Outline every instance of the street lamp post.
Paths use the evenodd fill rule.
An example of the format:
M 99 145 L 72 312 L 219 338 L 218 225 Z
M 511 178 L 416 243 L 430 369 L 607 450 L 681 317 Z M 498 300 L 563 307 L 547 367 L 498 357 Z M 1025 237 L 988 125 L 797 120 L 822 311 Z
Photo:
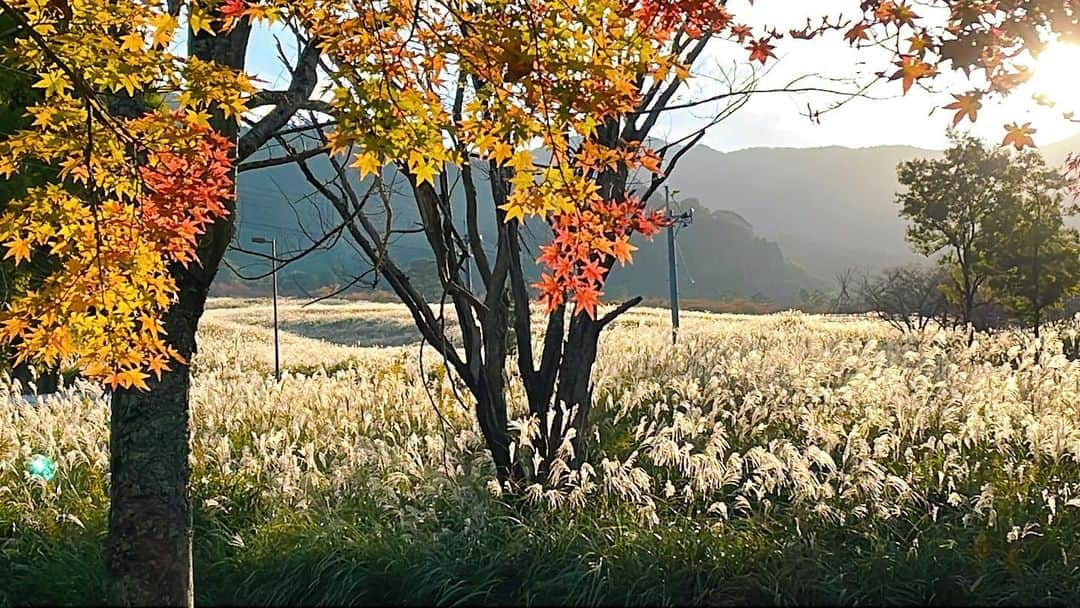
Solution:
M 278 319 L 278 294 L 277 279 L 278 261 L 276 249 L 276 239 L 260 237 L 252 237 L 252 242 L 258 244 L 271 244 L 272 270 L 271 274 L 272 282 L 273 317 L 275 378 L 279 380 L 281 376 L 280 371 L 279 336 Z

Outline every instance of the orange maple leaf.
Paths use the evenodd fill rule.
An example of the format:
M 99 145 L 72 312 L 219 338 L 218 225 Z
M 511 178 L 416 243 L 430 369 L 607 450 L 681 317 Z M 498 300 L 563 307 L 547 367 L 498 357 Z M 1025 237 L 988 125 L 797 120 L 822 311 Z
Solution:
M 1022 125 L 1018 125 L 1014 123 L 1005 126 L 1007 133 L 1002 141 L 1001 146 L 1013 145 L 1017 150 L 1021 150 L 1026 147 L 1035 147 L 1034 141 L 1031 135 L 1035 133 L 1036 129 L 1032 128 L 1030 122 L 1027 122 Z
M 868 25 L 860 23 L 855 25 L 845 33 L 844 38 L 851 44 L 855 44 L 860 40 L 869 40 L 869 35 L 865 32 L 869 29 Z
M 218 9 L 222 16 L 229 18 L 235 18 L 241 16 L 248 8 L 244 0 L 226 0 Z
M 921 60 L 917 57 L 912 55 L 903 55 L 900 61 L 894 63 L 901 68 L 889 80 L 903 79 L 903 91 L 905 95 L 911 87 L 917 80 L 935 75 L 935 70 L 932 65 Z
M 575 307 L 575 314 L 584 310 L 590 318 L 595 319 L 596 308 L 599 304 L 599 297 L 604 294 L 590 285 L 589 285 L 587 286 L 580 286 L 575 289 L 574 297 Z
M 944 109 L 957 110 L 953 120 L 953 126 L 956 126 L 966 115 L 971 122 L 976 122 L 978 111 L 982 106 L 980 99 L 981 94 L 977 92 L 972 92 L 962 95 L 953 95 L 956 101 L 948 105 L 944 106 Z
M 563 301 L 564 295 L 562 286 L 555 277 L 547 273 L 543 273 L 539 282 L 532 284 L 532 286 L 540 291 L 540 299 L 545 303 L 547 312 L 550 312 L 557 308 Z
M 895 18 L 896 6 L 892 0 L 885 0 L 879 4 L 875 11 L 875 18 L 884 23 L 888 23 Z
M 590 262 L 582 267 L 580 273 L 583 278 L 597 284 L 602 284 L 606 273 L 608 269 L 599 265 L 595 260 L 591 260 Z
M 7 247 L 7 252 L 4 256 L 4 260 L 13 256 L 17 266 L 21 261 L 30 259 L 30 243 L 25 239 L 19 238 L 15 238 L 3 244 Z
M 163 371 L 168 371 L 171 369 L 168 364 L 167 360 L 163 357 L 154 357 L 148 362 L 148 367 L 150 370 L 156 377 L 159 381 L 161 380 Z
M 629 262 L 632 262 L 632 257 L 631 252 L 637 250 L 637 247 L 630 244 L 628 238 L 624 238 L 617 240 L 612 247 L 612 255 L 623 265 Z
M 752 32 L 750 27 L 745 25 L 736 25 L 731 28 L 731 34 L 739 44 L 741 43 L 747 38 L 751 36 Z

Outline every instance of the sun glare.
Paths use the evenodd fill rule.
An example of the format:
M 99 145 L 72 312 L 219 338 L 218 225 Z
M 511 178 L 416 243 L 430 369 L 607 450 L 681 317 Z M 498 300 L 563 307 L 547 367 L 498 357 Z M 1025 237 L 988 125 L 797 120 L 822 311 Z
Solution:
M 1080 80 L 1077 76 L 1080 65 L 1080 46 L 1072 44 L 1052 43 L 1039 55 L 1035 63 L 1031 83 L 1035 95 L 1044 97 L 1054 104 L 1055 108 L 1063 112 L 1075 112 L 1080 114 Z

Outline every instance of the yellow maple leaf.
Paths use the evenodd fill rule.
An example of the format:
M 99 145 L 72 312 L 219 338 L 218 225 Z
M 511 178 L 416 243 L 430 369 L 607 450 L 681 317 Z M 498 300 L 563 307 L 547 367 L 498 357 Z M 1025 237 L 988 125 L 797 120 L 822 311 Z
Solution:
M 495 139 L 490 135 L 486 133 L 481 133 L 476 137 L 474 142 L 478 152 L 482 155 L 486 155 L 488 151 L 495 145 Z
M 412 149 L 409 153 L 407 161 L 407 165 L 411 171 L 415 171 L 416 167 L 427 163 L 427 160 L 421 150 L 417 149 Z
M 159 321 L 155 318 L 144 313 L 139 317 L 139 321 L 143 329 L 155 333 L 162 333 L 164 330 Z
M 377 174 L 382 167 L 382 163 L 374 153 L 370 152 L 365 152 L 358 155 L 351 166 L 358 169 L 362 178 L 369 174 Z
M 141 52 L 145 43 L 143 36 L 138 30 L 133 30 L 121 38 L 122 42 L 121 49 L 128 52 Z
M 139 82 L 132 74 L 121 74 L 119 77 L 119 81 L 115 88 L 124 88 L 129 96 L 134 96 L 136 89 L 139 88 Z
M 513 148 L 505 142 L 501 141 L 494 145 L 491 154 L 491 158 L 496 161 L 497 164 L 501 165 L 513 155 Z
M 192 32 L 197 34 L 202 30 L 212 35 L 215 33 L 211 25 L 211 21 L 202 9 L 192 5 L 191 11 L 189 17 L 189 24 Z
M 23 318 L 13 317 L 3 322 L 3 334 L 10 340 L 20 335 L 23 331 L 29 327 L 28 323 Z
M 515 169 L 515 170 L 524 172 L 532 170 L 533 166 L 533 161 L 532 154 L 527 150 L 520 150 L 512 156 L 509 165 Z
M 188 123 L 199 128 L 210 128 L 209 120 L 211 117 L 209 113 L 198 111 L 187 111 L 184 116 Z
M 120 373 L 118 377 L 122 386 L 129 388 L 133 386 L 142 390 L 147 390 L 150 388 L 145 381 L 150 376 L 136 368 L 130 368 Z
M 585 117 L 585 119 L 578 123 L 577 129 L 580 135 L 587 138 L 594 134 L 598 125 L 598 121 L 592 116 L 590 115 Z
M 3 259 L 14 257 L 16 266 L 22 261 L 30 259 L 30 243 L 25 239 L 19 238 L 15 238 L 3 244 L 8 248 Z
M 58 111 L 54 107 L 48 106 L 41 106 L 39 107 L 30 109 L 29 112 L 34 116 L 34 120 L 31 126 L 42 128 L 46 128 L 50 126 Z
M 506 212 L 506 215 L 504 221 L 509 222 L 515 219 L 523 221 L 525 216 L 523 208 L 521 204 L 515 201 L 509 201 L 498 208 Z
M 68 89 L 73 88 L 61 70 L 52 70 L 42 75 L 41 79 L 31 86 L 34 88 L 44 89 L 46 98 L 51 97 L 57 94 L 62 94 Z
M 178 26 L 177 20 L 172 16 L 167 13 L 162 13 L 149 20 L 150 24 L 154 29 L 151 44 L 154 47 L 163 47 L 168 45 L 172 40 L 174 33 Z
M 422 183 L 426 182 L 434 186 L 434 178 L 437 172 L 436 171 L 434 165 L 427 163 L 416 164 L 412 171 L 418 183 Z
M 162 372 L 171 370 L 165 358 L 163 357 L 153 357 L 147 366 L 160 382 L 162 376 Z

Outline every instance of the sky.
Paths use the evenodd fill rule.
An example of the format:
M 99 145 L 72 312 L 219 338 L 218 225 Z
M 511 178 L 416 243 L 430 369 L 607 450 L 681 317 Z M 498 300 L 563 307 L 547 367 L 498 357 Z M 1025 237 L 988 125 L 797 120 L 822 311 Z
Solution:
M 806 117 L 808 105 L 815 110 L 825 109 L 844 97 L 814 93 L 757 93 L 733 115 L 709 129 L 701 143 L 723 152 L 753 147 L 790 147 L 907 145 L 935 149 L 947 147 L 946 130 L 951 124 L 952 111 L 940 108 L 953 100 L 948 91 L 965 91 L 962 74 L 948 80 L 940 79 L 935 93 L 916 88 L 902 96 L 899 82 L 879 82 L 862 98 L 851 99 L 841 107 L 820 115 L 820 125 Z M 799 86 L 816 85 L 847 91 L 873 78 L 873 73 L 890 67 L 887 58 L 878 51 L 852 49 L 838 35 L 809 41 L 785 40 L 777 44 L 778 61 L 770 62 L 767 74 L 753 72 L 746 63 L 747 51 L 734 43 L 715 42 L 695 65 L 692 83 L 681 101 L 699 99 L 729 90 L 725 76 L 739 82 L 752 75 L 760 76 L 759 89 L 780 88 L 797 78 L 804 78 Z M 976 124 L 961 123 L 980 137 L 996 142 L 1004 136 L 1005 123 L 1031 121 L 1038 130 L 1034 138 L 1038 145 L 1050 144 L 1080 133 L 1080 126 L 1065 121 L 1057 111 L 1037 106 L 1030 97 L 1037 92 L 1049 94 L 1075 88 L 1074 98 L 1080 106 L 1080 84 L 1064 83 L 1055 75 L 1045 74 L 1040 87 L 1054 90 L 1035 90 L 1035 85 L 1026 85 L 1003 100 L 985 100 Z M 751 9 L 748 0 L 730 0 L 728 5 L 738 21 L 755 25 L 768 24 L 782 31 L 805 24 L 806 17 L 850 14 L 856 0 L 757 0 Z M 248 70 L 278 86 L 286 85 L 270 31 L 257 32 L 249 51 Z M 653 135 L 669 140 L 686 135 L 705 124 L 723 108 L 716 104 L 669 113 Z M 295 53 L 290 34 L 279 37 L 287 53 Z
M 757 94 L 733 116 L 711 129 L 701 142 L 723 152 L 750 147 L 787 147 L 908 145 L 941 150 L 947 145 L 946 130 L 951 124 L 953 112 L 941 108 L 954 100 L 948 92 L 966 91 L 963 74 L 940 79 L 939 92 L 931 93 L 916 87 L 903 96 L 899 81 L 877 83 L 867 94 L 874 99 L 857 98 L 821 116 L 819 125 L 806 116 L 808 103 L 816 110 L 828 107 L 842 97 L 813 94 Z M 779 60 L 762 79 L 761 88 L 779 88 L 796 78 L 817 74 L 806 81 L 851 91 L 853 86 L 834 83 L 829 79 L 853 79 L 861 84 L 873 79 L 873 73 L 889 67 L 889 73 L 895 70 L 881 51 L 853 49 L 837 35 L 810 41 L 786 40 L 776 43 Z M 1019 89 L 1004 100 L 985 100 L 976 124 L 960 123 L 984 139 L 998 141 L 1005 135 L 1003 124 L 1031 121 L 1038 130 L 1035 139 L 1038 145 L 1050 144 L 1080 133 L 1080 126 L 1061 119 L 1061 111 L 1037 106 L 1030 97 L 1037 91 L 1046 94 L 1060 92 L 1062 83 L 1052 83 L 1049 90 L 1035 91 L 1036 84 Z M 731 0 L 728 4 L 736 18 L 754 25 L 772 24 L 782 31 L 804 25 L 808 17 L 827 15 L 850 16 L 859 3 L 852 0 L 757 0 L 751 10 L 747 0 Z M 716 43 L 710 56 L 698 62 L 696 71 L 704 76 L 700 88 L 709 89 L 708 76 L 731 70 L 732 61 L 744 59 L 746 51 L 734 44 Z M 666 125 L 674 136 L 697 128 L 707 117 L 707 112 L 699 111 L 696 116 L 685 114 L 673 117 Z M 1080 98 L 1080 81 L 1075 86 L 1074 100 Z M 745 75 L 745 67 L 735 71 Z

